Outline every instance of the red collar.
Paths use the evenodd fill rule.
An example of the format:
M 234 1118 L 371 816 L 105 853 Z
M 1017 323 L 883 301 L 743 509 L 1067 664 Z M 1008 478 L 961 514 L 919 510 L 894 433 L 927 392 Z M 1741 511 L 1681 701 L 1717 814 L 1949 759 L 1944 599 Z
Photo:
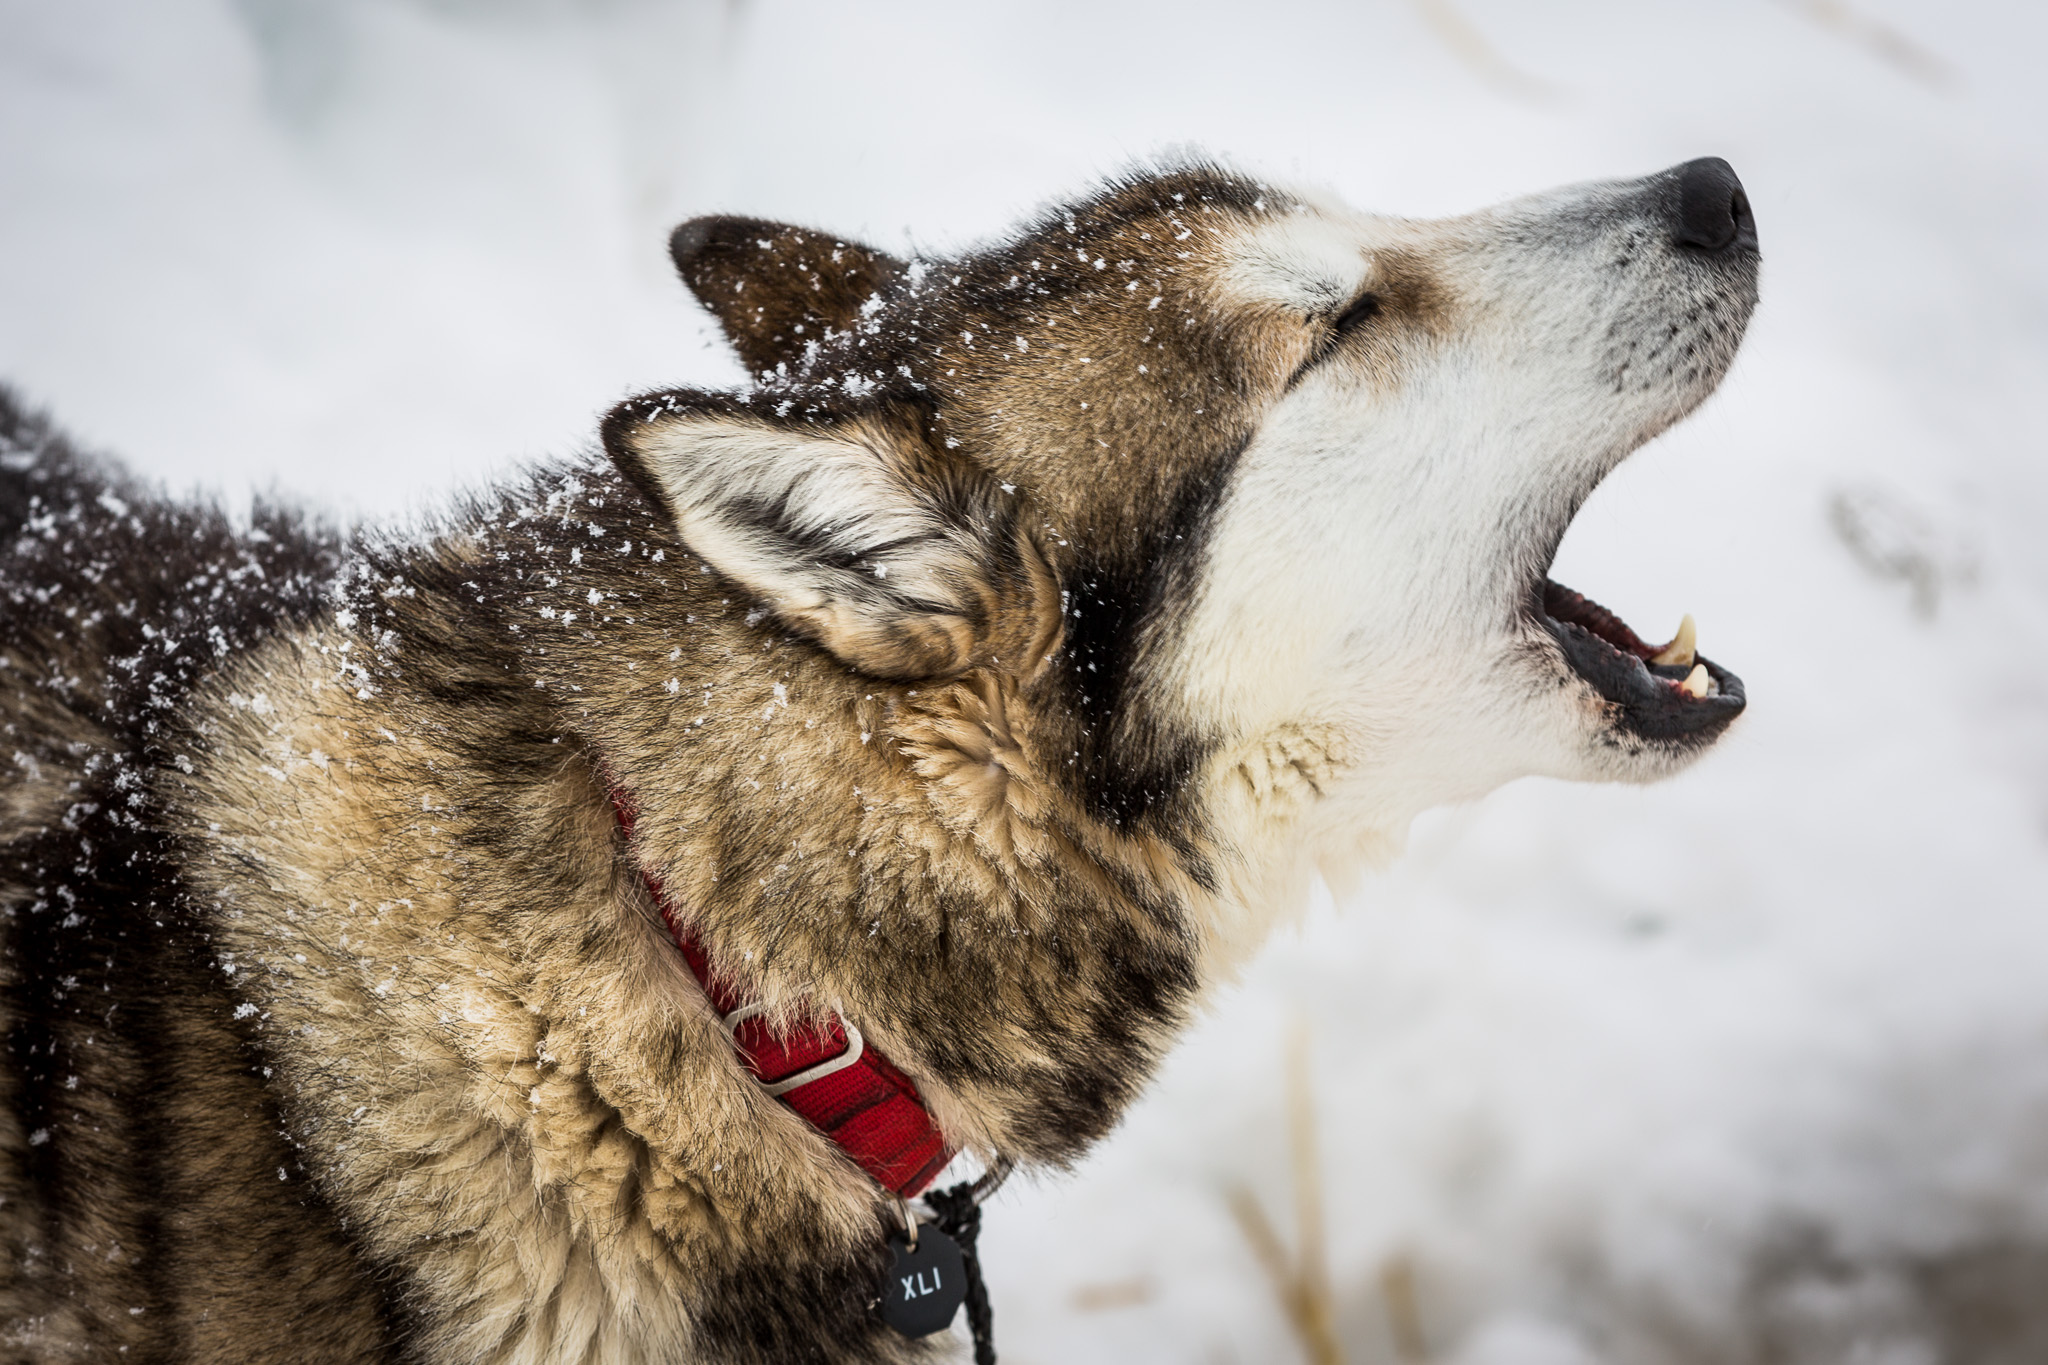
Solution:
M 914 1084 L 852 1026 L 833 1014 L 822 1024 L 805 1024 L 782 1036 L 769 1029 L 758 1004 L 747 1002 L 732 980 L 712 974 L 708 955 L 654 875 L 642 865 L 641 874 L 679 950 L 725 1025 L 741 1062 L 759 1083 L 840 1147 L 878 1184 L 908 1200 L 930 1185 L 953 1155 L 936 1121 L 922 1103 Z M 634 827 L 634 806 L 626 794 L 614 786 L 612 796 L 617 819 L 630 844 Z

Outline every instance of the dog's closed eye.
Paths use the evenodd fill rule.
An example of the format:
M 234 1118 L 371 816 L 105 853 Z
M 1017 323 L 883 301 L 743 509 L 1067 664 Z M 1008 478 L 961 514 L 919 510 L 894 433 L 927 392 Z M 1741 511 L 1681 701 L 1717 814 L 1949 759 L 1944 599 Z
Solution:
M 1330 330 L 1331 346 L 1377 315 L 1381 309 L 1380 299 L 1375 293 L 1367 292 L 1361 295 L 1333 320 Z
M 1289 389 L 1299 383 L 1307 374 L 1333 354 L 1345 340 L 1377 316 L 1381 310 L 1381 300 L 1376 293 L 1368 291 L 1360 295 L 1330 320 L 1324 333 L 1307 359 L 1303 361 L 1288 381 Z

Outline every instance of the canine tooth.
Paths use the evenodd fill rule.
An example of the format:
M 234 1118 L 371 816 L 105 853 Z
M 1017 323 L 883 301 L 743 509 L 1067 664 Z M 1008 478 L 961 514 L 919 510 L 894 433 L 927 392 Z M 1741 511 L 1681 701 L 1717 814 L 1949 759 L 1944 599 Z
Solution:
M 1696 647 L 1696 628 L 1692 617 L 1689 613 L 1684 615 L 1672 641 L 1651 658 L 1650 662 L 1659 665 L 1688 665 L 1694 662 Z
M 1697 699 L 1707 695 L 1711 682 L 1708 672 L 1704 664 L 1695 664 L 1692 670 L 1680 684 L 1680 689 L 1688 695 Z

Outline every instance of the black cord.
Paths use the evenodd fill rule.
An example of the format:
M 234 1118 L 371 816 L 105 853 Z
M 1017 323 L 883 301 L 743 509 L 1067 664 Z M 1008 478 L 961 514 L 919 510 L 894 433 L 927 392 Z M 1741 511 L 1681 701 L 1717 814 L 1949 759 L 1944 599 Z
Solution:
M 978 1182 L 966 1182 L 946 1190 L 927 1193 L 923 1200 L 936 1215 L 935 1224 L 954 1240 L 962 1252 L 967 1280 L 965 1307 L 974 1346 L 974 1365 L 996 1365 L 996 1355 L 992 1339 L 992 1313 L 978 1258 L 977 1241 L 981 1226 L 982 1210 L 977 1198 Z

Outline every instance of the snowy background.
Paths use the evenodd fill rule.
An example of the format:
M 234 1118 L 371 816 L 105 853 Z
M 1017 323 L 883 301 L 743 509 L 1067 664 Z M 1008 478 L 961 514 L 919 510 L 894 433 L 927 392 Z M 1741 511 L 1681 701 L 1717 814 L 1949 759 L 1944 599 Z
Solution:
M 1487 1365 L 1917 1365 L 2048 1360 L 2048 515 L 2048 6 L 1990 1 L 1391 0 L 1227 5 L 658 3 L 644 0 L 0 0 L 0 373 L 85 439 L 182 489 L 277 490 L 352 515 L 404 516 L 529 458 L 581 447 L 600 409 L 641 386 L 739 378 L 662 253 L 673 221 L 713 209 L 792 219 L 902 249 L 956 249 L 1139 154 L 1193 143 L 1277 176 L 1321 181 L 1366 208 L 1430 216 L 1571 180 L 1637 174 L 1704 153 L 1728 156 L 1751 190 L 1766 256 L 1764 305 L 1722 394 L 1606 484 L 1568 537 L 1557 570 L 1652 634 L 1694 611 L 1708 651 L 1746 677 L 1752 709 L 1716 754 L 1680 780 L 1644 791 L 1527 782 L 1420 823 L 1406 859 L 1282 938 L 1182 1048 L 1132 1120 L 1073 1177 L 1006 1190 L 984 1236 L 1004 1360 Z M 1277 1263 L 1320 1291 L 1291 1317 L 1269 1273 Z

